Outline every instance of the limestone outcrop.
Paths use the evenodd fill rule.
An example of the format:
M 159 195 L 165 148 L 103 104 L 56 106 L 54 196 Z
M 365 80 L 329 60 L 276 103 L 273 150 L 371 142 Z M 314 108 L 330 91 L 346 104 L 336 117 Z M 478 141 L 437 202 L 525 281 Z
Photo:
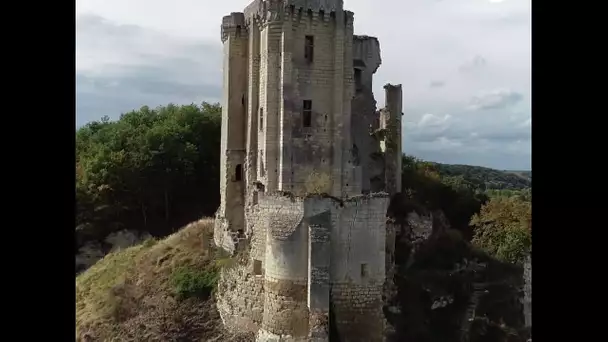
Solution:
M 138 244 L 152 237 L 151 235 L 145 232 L 141 232 L 128 230 L 121 230 L 109 234 L 102 240 L 90 240 L 83 243 L 79 248 L 76 254 L 75 259 L 76 273 L 80 272 L 91 266 L 107 254 L 118 250 L 127 248 Z

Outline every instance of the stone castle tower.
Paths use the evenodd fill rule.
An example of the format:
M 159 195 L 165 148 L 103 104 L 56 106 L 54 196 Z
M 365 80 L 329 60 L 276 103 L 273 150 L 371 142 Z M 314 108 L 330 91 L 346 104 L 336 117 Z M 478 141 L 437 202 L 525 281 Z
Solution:
M 353 13 L 343 9 L 343 0 L 255 0 L 242 12 L 232 13 L 222 19 L 221 37 L 224 47 L 221 159 L 221 204 L 216 215 L 215 243 L 230 252 L 243 251 L 247 256 L 245 263 L 223 273 L 218 292 L 218 307 L 225 324 L 236 330 L 256 331 L 258 341 L 328 341 L 330 326 L 345 341 L 381 341 L 383 333 L 382 293 L 390 263 L 387 253 L 393 243 L 386 215 L 390 197 L 401 190 L 401 86 L 385 85 L 386 107 L 378 112 L 372 91 L 372 77 L 381 63 L 379 43 L 375 37 L 353 35 Z

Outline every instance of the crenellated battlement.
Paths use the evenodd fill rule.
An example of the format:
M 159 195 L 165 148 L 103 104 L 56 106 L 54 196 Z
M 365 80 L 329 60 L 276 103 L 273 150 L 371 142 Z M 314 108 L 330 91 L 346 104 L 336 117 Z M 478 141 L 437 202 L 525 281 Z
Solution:
M 240 12 L 232 12 L 230 15 L 224 16 L 222 20 L 221 31 L 221 38 L 222 42 L 225 42 L 227 38 L 230 33 L 234 33 L 236 36 L 240 36 L 246 32 L 246 23 L 244 13 Z
M 335 12 L 343 10 L 344 0 L 285 0 L 285 6 L 292 6 L 296 8 L 300 8 L 309 9 L 313 11 L 318 11 Z
M 245 16 L 243 12 L 232 12 L 231 14 L 223 17 L 222 22 L 222 28 L 235 28 L 239 26 L 243 27 L 245 24 Z
M 244 12 L 245 21 L 248 26 L 254 23 L 258 25 L 263 25 L 270 22 L 291 21 L 299 22 L 304 20 L 337 24 L 338 20 L 342 20 L 345 26 L 353 26 L 354 16 L 353 12 L 343 10 L 343 0 L 255 0 L 245 8 Z

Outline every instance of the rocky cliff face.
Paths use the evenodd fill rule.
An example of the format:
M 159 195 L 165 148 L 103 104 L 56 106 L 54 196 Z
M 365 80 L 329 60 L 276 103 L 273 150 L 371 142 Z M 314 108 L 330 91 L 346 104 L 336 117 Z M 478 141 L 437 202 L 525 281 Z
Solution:
M 523 302 L 524 310 L 525 324 L 526 328 L 530 330 L 530 334 L 531 336 L 532 320 L 532 258 L 531 254 L 528 256 L 524 265 L 524 298 Z
M 77 244 L 77 251 L 75 258 L 76 273 L 79 273 L 85 270 L 109 253 L 136 245 L 152 237 L 151 235 L 145 232 L 141 232 L 128 230 L 121 230 L 110 234 L 100 241 L 101 240 L 89 240 L 82 243 L 79 247 Z
M 387 341 L 435 341 L 439 342 L 454 341 L 526 341 L 526 334 L 521 332 L 524 327 L 524 313 L 521 296 L 524 281 L 523 268 L 502 263 L 473 248 L 458 231 L 451 229 L 444 215 L 439 211 L 430 212 L 406 206 L 410 211 L 403 215 L 396 215 L 400 227 L 397 231 L 395 252 L 396 270 L 393 280 L 397 293 L 387 294 L 385 313 L 390 326 Z

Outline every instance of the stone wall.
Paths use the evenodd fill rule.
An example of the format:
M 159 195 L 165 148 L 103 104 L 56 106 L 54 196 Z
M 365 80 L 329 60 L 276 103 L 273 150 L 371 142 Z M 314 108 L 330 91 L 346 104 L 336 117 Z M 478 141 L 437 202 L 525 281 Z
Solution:
M 329 337 L 329 326 L 330 292 L 331 288 L 330 279 L 331 255 L 331 215 L 330 208 L 327 210 L 308 218 L 309 227 L 308 286 L 309 330 L 309 337 L 314 341 L 328 341 Z
M 257 196 L 255 192 L 255 183 L 258 178 L 258 142 L 260 126 L 259 125 L 259 115 L 260 87 L 259 83 L 260 77 L 260 63 L 261 59 L 260 50 L 260 28 L 258 23 L 251 21 L 248 30 L 249 34 L 248 43 L 248 63 L 247 90 L 248 88 L 247 101 L 246 144 L 245 178 L 247 195 L 247 200 L 246 209 L 250 209 L 253 205 L 257 204 L 253 196 Z M 245 233 L 249 233 L 250 228 L 247 224 Z
M 265 208 L 259 205 L 254 205 L 250 213 L 249 218 L 251 227 L 250 254 L 251 259 L 261 262 L 263 269 L 265 266 L 266 240 L 268 221 L 263 218 L 265 218 L 264 214 L 273 208 Z
M 343 207 L 334 211 L 334 224 L 332 230 L 331 281 L 332 285 L 331 296 L 333 316 L 335 320 L 336 329 L 341 339 L 351 341 L 375 341 L 382 340 L 384 325 L 384 320 L 382 312 L 383 302 L 382 296 L 385 279 L 386 215 L 389 199 L 387 194 L 371 194 L 373 195 L 355 197 L 343 202 Z
M 371 133 L 379 128 L 378 114 L 376 110 L 376 101 L 373 94 L 373 75 L 381 64 L 379 43 L 376 38 L 365 36 L 353 36 L 353 47 L 354 69 L 360 74 L 359 84 L 355 84 L 355 93 L 351 103 L 352 113 L 352 120 L 351 133 L 354 157 L 353 164 L 361 166 L 361 188 L 364 193 L 380 191 L 384 189 L 384 163 L 382 159 L 378 158 L 380 150 L 379 142 Z
M 402 117 L 402 85 L 395 85 L 387 84 L 384 86 L 385 92 L 385 99 L 386 107 L 382 110 L 381 127 L 385 132 L 384 146 L 385 156 L 385 173 L 386 191 L 392 195 L 401 191 L 401 185 L 402 181 L 401 177 L 402 169 Z
M 235 287 L 247 289 L 220 301 L 225 306 L 229 304 L 239 308 L 233 310 L 223 309 L 222 314 L 226 322 L 243 326 L 252 326 L 259 323 L 259 317 L 252 307 L 256 302 L 250 299 L 244 300 L 249 293 L 259 294 L 259 283 L 251 283 L 251 279 L 260 279 L 254 274 L 264 274 L 263 310 L 258 341 L 268 341 L 281 338 L 295 339 L 308 337 L 317 341 L 325 341 L 329 334 L 329 312 L 332 307 L 338 330 L 346 339 L 350 338 L 374 341 L 376 337 L 382 336 L 383 323 L 382 312 L 382 293 L 385 276 L 386 222 L 385 215 L 389 200 L 387 194 L 375 194 L 356 197 L 342 201 L 334 198 L 319 196 L 302 198 L 282 193 L 266 194 L 260 193 L 251 238 L 251 255 L 248 272 L 250 279 L 242 269 L 239 278 L 233 275 Z M 255 273 L 252 264 L 260 261 L 263 254 L 263 268 Z
M 341 340 L 351 342 L 382 341 L 384 330 L 383 299 L 382 301 L 383 282 L 379 282 L 363 284 L 357 284 L 352 283 L 332 284 L 331 298 L 332 306 L 332 321 Z
M 220 168 L 220 189 L 221 201 L 218 216 L 225 220 L 222 225 L 223 229 L 233 232 L 244 232 L 244 200 L 245 184 L 243 171 L 245 162 L 245 145 L 246 135 L 244 130 L 246 118 L 245 98 L 247 91 L 247 83 L 246 79 L 248 60 L 248 36 L 245 25 L 243 13 L 234 13 L 224 17 L 222 23 L 221 37 L 223 44 L 223 87 Z
M 214 227 L 214 232 L 213 236 L 215 245 L 223 249 L 229 253 L 233 253 L 236 249 L 235 240 L 233 234 L 230 230 L 228 220 L 224 217 L 218 211 L 215 216 Z
M 360 179 L 361 167 L 352 164 L 350 126 L 351 100 L 354 93 L 353 80 L 353 13 L 342 10 L 343 2 L 339 0 L 317 0 L 313 1 L 292 0 L 286 1 L 253 1 L 242 14 L 248 30 L 248 76 L 243 78 L 247 84 L 246 132 L 247 150 L 247 179 L 249 183 L 257 180 L 263 183 L 268 191 L 279 190 L 305 194 L 304 187 L 314 171 L 327 176 L 332 181 L 328 192 L 339 197 L 344 193 L 350 195 L 360 193 L 361 189 Z M 310 127 L 303 127 L 303 100 L 312 100 L 312 121 Z M 313 63 L 305 58 L 306 36 L 313 36 Z
M 264 215 L 268 222 L 266 243 L 264 283 L 265 292 L 264 301 L 264 313 L 262 323 L 262 330 L 280 336 L 286 335 L 293 336 L 306 336 L 308 332 L 308 310 L 306 302 L 308 275 L 308 250 L 307 246 L 308 232 L 303 222 L 304 214 L 303 199 L 293 198 L 277 195 L 268 195 L 260 199 L 260 205 L 268 209 Z
M 223 323 L 233 329 L 240 332 L 257 332 L 262 321 L 263 311 L 263 297 L 264 281 L 263 277 L 253 274 L 252 269 L 252 265 L 248 265 L 238 265 L 232 268 L 224 269 L 218 282 L 217 299 L 217 307 L 222 319 Z

